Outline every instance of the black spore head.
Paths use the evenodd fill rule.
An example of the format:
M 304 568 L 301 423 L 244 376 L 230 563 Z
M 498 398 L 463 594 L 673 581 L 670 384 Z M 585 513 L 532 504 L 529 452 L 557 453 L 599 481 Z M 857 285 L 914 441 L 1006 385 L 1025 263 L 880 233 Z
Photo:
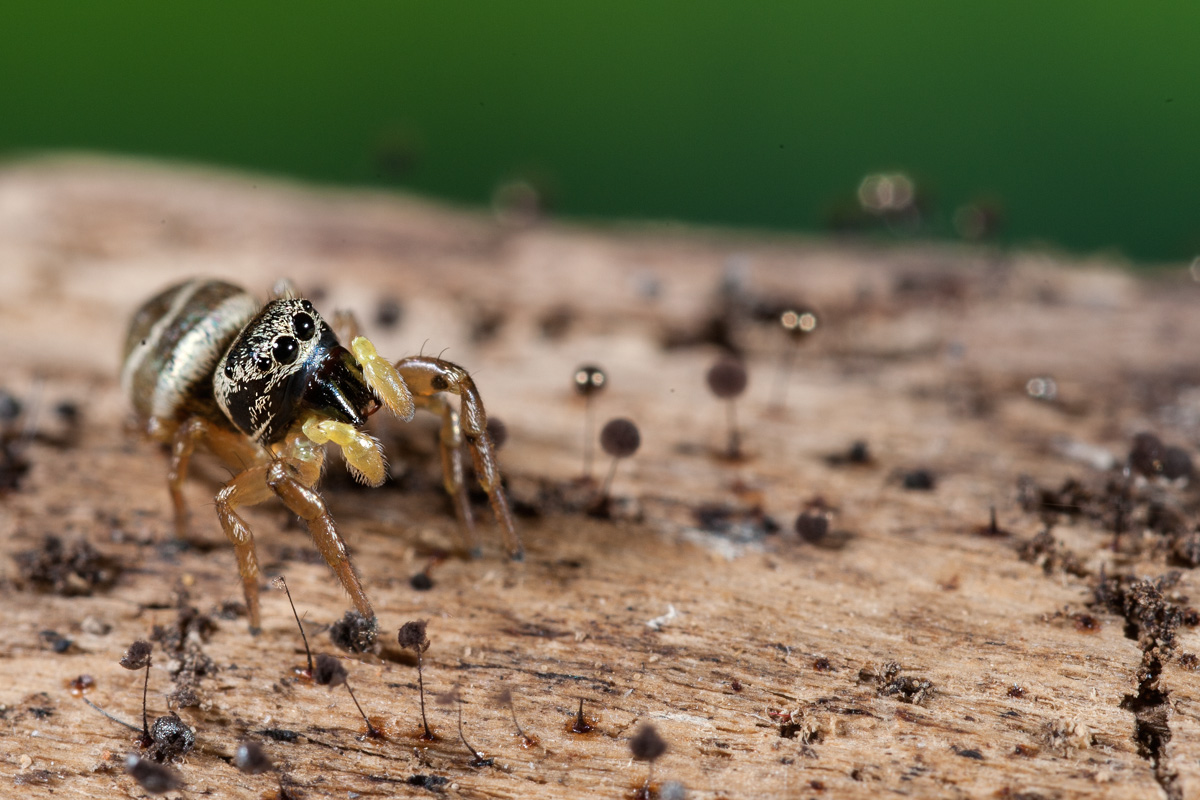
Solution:
M 184 781 L 177 771 L 131 753 L 127 755 L 125 763 L 126 771 L 144 790 L 152 794 L 160 794 L 180 789 L 185 785 Z
M 399 300 L 393 297 L 385 297 L 380 300 L 376 307 L 375 320 L 376 324 L 385 329 L 390 329 L 395 327 L 400 323 L 403 318 L 404 309 Z
M 151 663 L 151 659 L 152 647 L 151 643 L 145 640 L 136 640 L 127 650 L 119 662 L 122 667 L 129 670 L 139 670 L 148 667 Z
M 636 424 L 631 420 L 624 418 L 616 418 L 607 422 L 601 431 L 600 438 L 601 445 L 605 452 L 616 458 L 623 458 L 631 456 L 640 448 L 640 433 Z
M 1163 476 L 1170 480 L 1176 480 L 1182 478 L 1191 478 L 1193 474 L 1193 466 L 1191 458 L 1187 451 L 1177 446 L 1167 446 L 1163 452 L 1162 464 L 1163 464 Z
M 593 365 L 584 365 L 577 368 L 573 377 L 573 383 L 576 391 L 580 396 L 589 397 L 600 392 L 605 388 L 607 381 L 606 373 L 600 367 Z
M 870 466 L 874 461 L 867 441 L 859 439 L 852 442 L 848 448 L 842 451 L 833 453 L 825 457 L 826 463 L 832 467 L 855 466 Z
M 426 634 L 427 620 L 417 620 L 406 622 L 398 631 L 398 642 L 401 647 L 420 653 L 428 649 L 431 643 Z
M 339 659 L 327 654 L 318 654 L 315 659 L 315 665 L 313 679 L 318 685 L 333 687 L 340 685 L 346 682 L 348 675 L 347 671 Z
M 239 743 L 235 751 L 233 762 L 236 768 L 246 774 L 254 775 L 269 772 L 274 768 L 273 764 L 261 744 L 257 740 L 247 739 Z
M 905 473 L 902 480 L 903 487 L 908 490 L 929 491 L 933 490 L 936 486 L 936 476 L 931 470 L 920 468 Z
M 1153 477 L 1163 473 L 1165 450 L 1164 445 L 1158 437 L 1148 432 L 1141 432 L 1134 436 L 1128 459 L 1129 467 L 1132 472 L 1148 477 Z
M 667 749 L 667 743 L 659 734 L 654 726 L 648 723 L 643 723 L 629 743 L 634 760 L 653 762 L 663 755 Z
M 374 646 L 378 632 L 377 618 L 368 618 L 356 610 L 351 610 L 346 612 L 342 619 L 332 625 L 330 629 L 331 640 L 340 648 L 352 653 L 361 653 L 370 651 Z
M 829 531 L 829 516 L 825 513 L 812 510 L 799 513 L 794 525 L 795 531 L 802 541 L 814 544 L 822 541 L 827 535 Z
M 0 423 L 5 423 L 10 422 L 16 419 L 21 415 L 22 409 L 22 404 L 20 400 L 11 394 L 0 388 Z
M 430 591 L 434 586 L 434 582 L 427 571 L 421 571 L 412 575 L 409 580 L 411 588 L 418 591 Z
M 153 742 L 149 754 L 157 761 L 174 761 L 191 751 L 195 745 L 195 733 L 176 713 L 169 713 L 155 719 L 150 731 Z
M 744 392 L 748 383 L 748 375 L 745 367 L 741 361 L 729 358 L 723 358 L 713 365 L 709 370 L 706 376 L 707 384 L 714 395 L 722 399 L 729 399 L 737 397 Z
M 63 400 L 55 404 L 54 409 L 55 414 L 68 425 L 77 425 L 80 419 L 80 410 L 78 404 L 69 400 Z

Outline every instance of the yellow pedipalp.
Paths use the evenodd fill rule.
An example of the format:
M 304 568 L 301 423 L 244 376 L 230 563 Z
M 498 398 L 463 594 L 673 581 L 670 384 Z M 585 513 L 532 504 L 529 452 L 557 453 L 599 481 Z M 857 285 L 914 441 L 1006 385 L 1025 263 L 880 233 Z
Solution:
M 355 478 L 372 487 L 379 486 L 386 478 L 385 461 L 379 442 L 371 436 L 351 425 L 333 420 L 311 416 L 303 423 L 302 430 L 305 436 L 316 444 L 332 442 L 340 447 L 348 467 Z
M 379 355 L 374 345 L 365 336 L 358 336 L 351 341 L 350 350 L 362 368 L 365 381 L 391 411 L 406 422 L 411 420 L 416 411 L 411 392 L 391 362 Z

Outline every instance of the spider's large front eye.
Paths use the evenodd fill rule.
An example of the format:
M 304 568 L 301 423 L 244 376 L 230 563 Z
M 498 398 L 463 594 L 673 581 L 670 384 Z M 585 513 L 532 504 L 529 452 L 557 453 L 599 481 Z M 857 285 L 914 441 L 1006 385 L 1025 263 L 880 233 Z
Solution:
M 306 313 L 301 312 L 295 314 L 292 319 L 293 327 L 297 337 L 303 341 L 309 341 L 315 335 L 316 327 L 313 317 Z
M 299 349 L 299 343 L 294 337 L 288 336 L 281 336 L 274 340 L 272 347 L 272 356 L 277 363 L 282 364 L 290 364 L 296 359 Z

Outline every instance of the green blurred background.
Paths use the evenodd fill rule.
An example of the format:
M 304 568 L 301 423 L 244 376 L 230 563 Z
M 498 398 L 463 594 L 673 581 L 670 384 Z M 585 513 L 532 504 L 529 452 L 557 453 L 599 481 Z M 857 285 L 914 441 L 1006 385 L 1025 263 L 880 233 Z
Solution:
M 1015 243 L 1045 242 L 1079 252 L 1113 250 L 1141 262 L 1188 261 L 1200 250 L 1200 6 L 1193 0 L 1155 3 L 1010 1 L 991 4 L 910 0 L 903 2 L 702 2 L 316 3 L 10 2 L 0 11 L 0 151 L 8 156 L 59 148 L 113 151 L 236 166 L 328 183 L 391 186 L 481 207 L 492 202 L 497 186 L 519 177 L 538 189 L 554 213 L 570 217 L 672 220 L 800 231 L 861 228 L 882 236 L 957 237 L 955 210 L 973 202 L 987 224 L 965 232 Z M 915 181 L 919 203 L 903 216 L 864 213 L 855 194 L 864 175 L 901 170 Z

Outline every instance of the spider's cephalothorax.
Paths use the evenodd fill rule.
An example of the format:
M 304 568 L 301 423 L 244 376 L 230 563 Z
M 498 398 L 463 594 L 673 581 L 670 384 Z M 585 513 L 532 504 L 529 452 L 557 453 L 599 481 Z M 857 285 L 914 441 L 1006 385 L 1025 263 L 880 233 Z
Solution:
M 218 362 L 212 383 L 215 399 L 225 416 L 243 433 L 264 445 L 280 440 L 302 409 L 311 409 L 318 414 L 351 425 L 363 425 L 376 402 L 352 353 L 338 343 L 337 337 L 308 300 L 282 299 L 270 302 L 242 330 Z
M 217 494 L 215 506 L 223 528 L 236 550 L 252 631 L 259 627 L 258 568 L 252 532 L 235 509 L 277 496 L 306 522 L 317 546 L 363 615 L 375 617 L 326 506 L 315 488 L 324 465 L 324 443 L 339 445 L 350 470 L 363 482 L 377 486 L 386 476 L 380 443 L 360 429 L 381 404 L 407 421 L 419 407 L 440 415 L 444 481 L 474 552 L 473 522 L 465 487 L 462 454 L 464 444 L 470 449 L 481 485 L 486 489 L 514 559 L 523 554 L 504 495 L 480 396 L 467 372 L 451 362 L 429 357 L 409 357 L 393 365 L 363 336 L 353 336 L 346 348 L 308 300 L 286 297 L 261 305 L 243 290 L 222 281 L 195 279 L 165 290 L 142 306 L 132 320 L 124 351 L 121 381 L 146 432 L 172 448 L 168 482 L 174 506 L 177 536 L 185 535 L 187 516 L 181 489 L 195 445 L 204 444 L 238 472 Z M 459 394 L 462 406 L 456 410 L 440 394 Z

